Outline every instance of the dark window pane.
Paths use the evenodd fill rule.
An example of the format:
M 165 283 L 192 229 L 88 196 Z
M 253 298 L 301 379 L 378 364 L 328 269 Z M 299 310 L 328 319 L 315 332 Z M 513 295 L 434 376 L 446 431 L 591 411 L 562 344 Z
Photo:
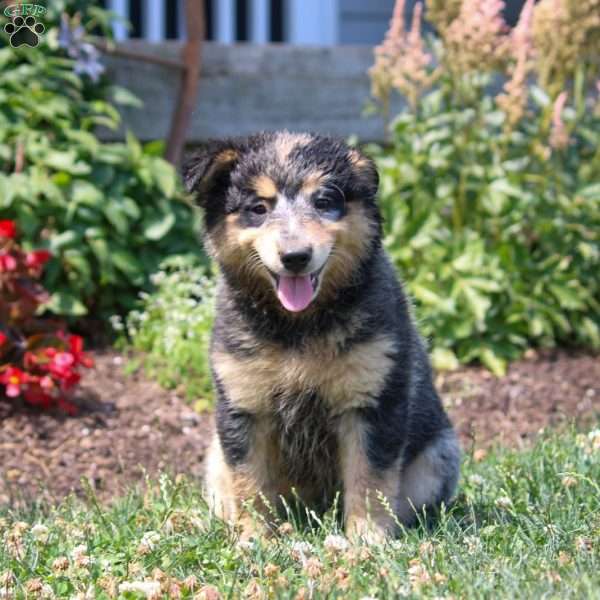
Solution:
M 284 19 L 283 0 L 271 0 L 271 20 L 270 25 L 271 41 L 276 42 L 284 42 Z
M 130 37 L 136 38 L 140 38 L 142 35 L 142 20 L 143 16 L 142 11 L 142 0 L 130 0 L 130 20 L 132 27 L 130 31 Z
M 239 41 L 248 41 L 248 0 L 236 0 L 236 39 Z
M 177 30 L 178 4 L 175 0 L 170 0 L 166 2 L 165 22 L 165 35 L 166 39 L 177 39 Z
M 214 28 L 213 24 L 214 20 L 214 6 L 213 2 L 218 0 L 204 0 L 205 8 L 205 29 L 206 33 L 205 38 L 206 40 L 210 41 L 214 40 Z

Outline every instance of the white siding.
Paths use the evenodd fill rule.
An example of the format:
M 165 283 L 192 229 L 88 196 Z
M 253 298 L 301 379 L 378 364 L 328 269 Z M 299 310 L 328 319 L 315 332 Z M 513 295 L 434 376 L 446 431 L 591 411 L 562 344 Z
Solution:
M 286 41 L 292 44 L 329 46 L 337 44 L 339 39 L 339 0 L 288 0 L 285 37 Z
M 394 5 L 394 0 L 340 0 L 340 31 L 339 44 L 377 44 L 381 42 L 388 28 Z M 414 3 L 409 1 L 407 8 Z

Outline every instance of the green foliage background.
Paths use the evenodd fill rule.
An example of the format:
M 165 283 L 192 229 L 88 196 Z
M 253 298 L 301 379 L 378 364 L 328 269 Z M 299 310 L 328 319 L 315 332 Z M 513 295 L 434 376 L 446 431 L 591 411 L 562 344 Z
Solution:
M 95 135 L 98 127 L 118 128 L 120 123 L 115 103 L 140 104 L 127 90 L 113 86 L 103 77 L 97 84 L 73 72 L 74 62 L 58 44 L 58 26 L 60 13 L 80 11 L 82 25 L 90 29 L 107 25 L 108 13 L 86 2 L 60 1 L 52 3 L 44 20 L 46 31 L 39 46 L 14 49 L 6 44 L 5 33 L 0 34 L 4 47 L 0 48 L 0 216 L 16 219 L 26 245 L 51 248 L 57 259 L 48 265 L 45 284 L 54 293 L 48 309 L 59 314 L 104 316 L 133 309 L 139 289 L 149 287 L 149 277 L 168 254 L 200 252 L 193 209 L 186 202 L 175 169 L 161 158 L 162 143 L 142 145 L 129 132 L 125 143 L 104 143 Z
M 386 221 L 386 246 L 416 302 L 416 312 L 423 332 L 432 339 L 434 360 L 438 366 L 453 367 L 459 362 L 481 361 L 497 374 L 503 373 L 506 361 L 517 358 L 529 345 L 576 344 L 600 348 L 600 119 L 590 111 L 577 116 L 574 110 L 566 111 L 572 140 L 565 150 L 551 152 L 546 143 L 550 100 L 540 88 L 532 88 L 532 118 L 523 121 L 515 131 L 504 130 L 504 114 L 496 108 L 491 96 L 483 96 L 478 104 L 466 107 L 449 103 L 442 88 L 427 95 L 418 113 L 404 112 L 393 123 L 391 149 L 372 148 L 381 173 L 381 203 Z

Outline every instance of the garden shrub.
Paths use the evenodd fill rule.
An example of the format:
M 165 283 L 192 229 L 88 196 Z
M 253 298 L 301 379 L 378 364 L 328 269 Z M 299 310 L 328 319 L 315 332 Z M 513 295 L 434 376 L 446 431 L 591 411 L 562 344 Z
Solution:
M 407 108 L 391 122 L 389 148 L 371 147 L 381 172 L 381 201 L 386 223 L 385 244 L 416 302 L 416 311 L 424 332 L 432 338 L 434 362 L 439 366 L 455 367 L 460 362 L 481 361 L 496 373 L 504 372 L 506 361 L 517 358 L 529 345 L 575 344 L 600 348 L 600 106 L 597 92 L 588 93 L 599 74 L 591 48 L 600 49 L 600 22 L 592 16 L 600 10 L 599 0 L 584 1 L 576 11 L 571 0 L 561 0 L 563 18 L 549 11 L 547 0 L 535 5 L 528 0 L 516 28 L 508 33 L 501 19 L 502 2 L 433 3 L 431 14 L 440 37 L 426 41 L 420 34 L 420 4 L 410 31 L 405 34 L 397 16 L 384 43 L 376 51 L 376 63 L 372 71 L 374 94 L 385 108 L 394 89 L 407 97 Z M 542 42 L 549 15 L 581 31 L 577 39 L 553 35 L 553 43 L 564 46 L 548 54 Z M 504 87 L 497 85 L 499 76 L 504 76 Z M 570 55 L 568 63 L 556 57 Z
M 104 143 L 95 135 L 98 127 L 117 129 L 120 123 L 114 102 L 137 102 L 128 91 L 111 85 L 101 73 L 102 65 L 84 30 L 108 24 L 107 13 L 87 2 L 57 0 L 50 5 L 44 20 L 46 31 L 37 47 L 0 47 L 0 217 L 18 220 L 26 247 L 48 247 L 55 257 L 46 272 L 44 282 L 53 293 L 47 308 L 55 313 L 65 315 L 106 315 L 125 312 L 133 307 L 140 288 L 149 287 L 149 278 L 166 255 L 200 251 L 195 230 L 195 214 L 183 195 L 175 169 L 160 157 L 162 148 L 160 143 L 141 144 L 129 132 L 125 143 Z
M 38 282 L 45 266 L 52 257 L 47 250 L 24 251 L 17 242 L 17 229 L 14 221 L 2 220 L 0 224 L 0 397 L 11 399 L 22 397 L 25 402 L 47 410 L 56 406 L 67 412 L 74 413 L 76 409 L 71 400 L 74 391 L 81 378 L 80 367 L 92 367 L 94 361 L 83 352 L 83 341 L 79 336 L 67 334 L 60 323 L 36 318 L 37 309 L 48 300 L 48 293 Z
M 165 387 L 171 389 L 177 388 L 189 401 L 194 401 L 196 409 L 203 410 L 211 407 L 212 389 L 208 352 L 214 313 L 214 279 L 208 276 L 205 268 L 193 255 L 172 257 L 163 261 L 158 272 L 151 277 L 155 289 L 152 293 L 141 292 L 139 309 L 130 312 L 124 322 L 119 316 L 113 318 L 113 327 L 127 336 L 123 343 L 141 352 L 132 362 L 131 368 L 142 364 L 147 373 Z

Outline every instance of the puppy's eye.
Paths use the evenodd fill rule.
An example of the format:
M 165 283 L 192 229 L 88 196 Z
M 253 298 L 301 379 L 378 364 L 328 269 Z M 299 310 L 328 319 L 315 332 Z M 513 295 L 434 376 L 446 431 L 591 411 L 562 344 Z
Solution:
M 341 190 L 335 189 L 327 189 L 322 191 L 314 198 L 313 203 L 314 208 L 325 217 L 331 219 L 339 219 L 342 215 L 344 211 L 345 199 Z
M 334 204 L 331 198 L 325 197 L 326 196 L 316 197 L 314 204 L 315 208 L 320 211 L 324 211 L 331 210 Z
M 263 204 L 257 204 L 252 206 L 249 210 L 254 214 L 259 215 L 264 215 L 267 213 L 267 209 L 265 205 Z

